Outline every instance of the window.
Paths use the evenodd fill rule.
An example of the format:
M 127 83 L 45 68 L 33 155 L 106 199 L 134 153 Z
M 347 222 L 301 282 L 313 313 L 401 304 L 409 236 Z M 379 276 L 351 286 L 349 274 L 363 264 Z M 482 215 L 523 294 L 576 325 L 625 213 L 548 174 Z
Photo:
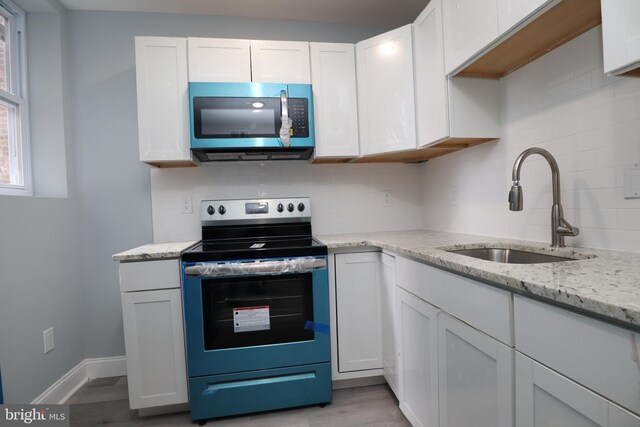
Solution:
M 0 194 L 31 195 L 30 153 L 27 135 L 27 119 L 25 55 L 24 12 L 8 0 L 0 0 Z

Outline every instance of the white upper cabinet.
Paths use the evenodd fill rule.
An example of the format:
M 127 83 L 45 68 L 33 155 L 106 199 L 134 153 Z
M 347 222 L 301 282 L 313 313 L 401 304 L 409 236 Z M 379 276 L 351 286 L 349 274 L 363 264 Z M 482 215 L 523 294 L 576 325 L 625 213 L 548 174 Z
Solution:
M 463 143 L 480 142 L 500 137 L 500 99 L 499 82 L 487 79 L 452 78 L 445 76 L 442 18 L 442 0 L 432 0 L 416 20 L 413 25 L 415 60 L 416 110 L 418 147 L 426 147 L 448 139 L 463 139 Z
M 362 155 L 379 154 L 416 148 L 413 60 L 411 25 L 407 25 L 356 44 L 357 77 L 360 136 L 360 151 Z
M 415 81 L 416 99 L 416 110 L 418 133 L 418 146 L 424 146 L 449 136 L 449 127 L 447 85 L 447 78 L 444 71 L 444 56 L 442 18 L 442 0 L 432 0 L 418 17 L 413 25 L 416 77 Z
M 444 0 L 443 5 L 445 58 L 445 68 L 447 75 L 461 65 L 496 39 L 499 35 L 497 5 L 497 0 Z
M 636 76 L 640 76 L 640 21 L 640 0 L 601 0 L 602 22 L 604 57 L 604 72 L 611 74 L 623 74 L 628 73 Z
M 250 40 L 244 40 L 206 38 L 188 38 L 188 50 L 189 82 L 251 82 L 250 48 Z
M 540 7 L 554 0 L 498 0 L 498 14 L 499 34 L 502 35 L 522 21 L 537 10 Z
M 307 84 L 311 83 L 309 52 L 309 42 L 272 41 L 251 40 L 251 56 L 252 78 L 252 82 L 275 83 L 292 83 Z
M 183 38 L 151 37 L 135 37 L 139 150 L 140 160 L 154 165 L 169 164 L 193 164 L 190 149 L 187 67 L 187 41 Z
M 359 153 L 355 53 L 354 44 L 326 43 L 310 43 L 311 65 L 311 78 L 313 90 L 315 122 L 315 158 L 350 157 L 357 157 Z

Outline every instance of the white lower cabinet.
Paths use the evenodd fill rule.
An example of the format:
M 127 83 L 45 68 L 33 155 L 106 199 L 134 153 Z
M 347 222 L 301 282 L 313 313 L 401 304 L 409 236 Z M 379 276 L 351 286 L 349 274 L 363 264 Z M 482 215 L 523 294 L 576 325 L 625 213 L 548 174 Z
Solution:
M 401 410 L 413 426 L 428 427 L 434 427 L 438 425 L 438 384 L 437 317 L 439 310 L 412 294 L 401 288 L 397 288 L 398 310 L 398 318 L 400 326 L 400 378 L 401 389 L 399 398 Z
M 397 303 L 397 318 L 399 325 L 399 360 L 400 408 L 413 426 L 430 427 L 514 427 L 514 401 L 513 348 L 500 341 L 511 342 L 510 294 L 449 272 L 401 257 L 396 257 Z
M 137 409 L 187 403 L 188 397 L 181 293 L 178 260 L 120 263 L 120 275 L 124 333 L 127 368 L 129 399 L 130 409 Z M 162 289 L 170 285 L 173 289 Z M 165 280 L 170 277 L 177 280 Z
M 335 254 L 335 266 L 336 274 L 335 285 L 337 336 L 338 372 L 345 372 L 378 369 L 382 369 L 382 354 L 380 317 L 381 307 L 380 276 L 380 252 Z
M 640 426 L 640 419 L 603 398 L 563 376 L 549 369 L 516 351 L 516 426 L 521 427 L 634 427 Z
M 441 311 L 438 315 L 438 370 L 440 427 L 513 427 L 513 350 L 489 336 Z
M 398 361 L 399 356 L 398 333 L 399 328 L 396 311 L 396 287 L 395 264 L 395 257 L 385 253 L 381 253 L 381 322 L 382 344 L 382 362 L 383 374 L 387 382 L 397 398 L 399 396 Z

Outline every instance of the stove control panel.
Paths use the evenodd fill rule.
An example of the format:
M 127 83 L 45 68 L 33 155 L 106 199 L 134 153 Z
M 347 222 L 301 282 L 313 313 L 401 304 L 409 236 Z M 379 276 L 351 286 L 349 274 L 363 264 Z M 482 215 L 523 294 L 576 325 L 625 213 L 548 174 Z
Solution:
M 253 221 L 261 219 L 278 221 L 289 220 L 295 220 L 310 221 L 311 213 L 310 198 L 306 197 L 301 197 L 297 198 L 257 199 L 201 200 L 201 221 L 209 223 L 223 221 Z

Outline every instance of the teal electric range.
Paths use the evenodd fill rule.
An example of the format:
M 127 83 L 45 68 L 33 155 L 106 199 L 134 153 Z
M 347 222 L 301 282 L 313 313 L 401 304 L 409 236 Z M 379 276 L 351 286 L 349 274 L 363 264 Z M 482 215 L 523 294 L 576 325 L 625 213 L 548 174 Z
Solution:
M 284 198 L 277 199 L 201 201 L 202 242 L 182 255 L 184 308 L 191 414 L 194 421 L 299 406 L 328 403 L 332 399 L 329 324 L 329 302 L 326 246 L 311 237 L 310 200 L 306 198 Z

